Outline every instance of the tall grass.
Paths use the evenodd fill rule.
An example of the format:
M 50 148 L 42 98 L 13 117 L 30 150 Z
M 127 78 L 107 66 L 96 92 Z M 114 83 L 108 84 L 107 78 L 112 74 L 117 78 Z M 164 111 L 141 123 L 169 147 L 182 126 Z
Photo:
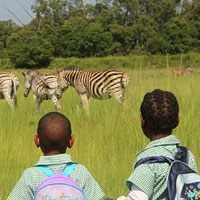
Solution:
M 130 76 L 132 80 L 130 86 L 127 90 L 125 96 L 127 107 L 122 107 L 113 99 L 101 101 L 90 99 L 90 117 L 86 117 L 83 110 L 76 112 L 76 104 L 79 100 L 79 97 L 73 88 L 69 88 L 64 94 L 60 102 L 62 106 L 61 112 L 71 120 L 73 133 L 75 137 L 75 142 L 73 147 L 66 152 L 71 154 L 73 160 L 86 166 L 102 188 L 106 195 L 115 198 L 121 195 L 127 195 L 129 191 L 126 186 L 125 182 L 133 170 L 134 161 L 136 157 L 136 153 L 142 150 L 149 142 L 147 138 L 143 135 L 140 125 L 140 115 L 139 108 L 144 94 L 157 88 L 173 92 L 176 96 L 180 105 L 180 126 L 175 129 L 173 133 L 180 139 L 182 145 L 185 145 L 194 153 L 199 167 L 199 145 L 200 115 L 200 94 L 199 90 L 200 80 L 200 76 L 193 74 L 187 74 L 186 77 L 174 77 L 172 73 L 166 69 L 149 69 L 143 70 L 139 68 L 133 70 L 124 68 Z M 36 106 L 31 94 L 27 99 L 23 98 L 23 92 L 24 88 L 21 70 L 17 70 L 13 72 L 20 78 L 20 87 L 18 91 L 18 108 L 12 113 L 4 99 L 0 101 L 0 108 L 1 112 L 0 119 L 0 172 L 0 199 L 5 200 L 25 169 L 34 165 L 42 154 L 40 150 L 36 148 L 33 141 L 33 137 L 36 133 L 38 120 L 47 112 L 54 111 L 54 107 L 52 101 L 44 101 L 41 105 L 41 111 L 39 117 L 36 113 Z
M 200 58 L 199 54 L 191 52 L 186 54 L 170 55 L 143 55 L 137 56 L 139 55 L 119 56 L 110 56 L 103 58 L 81 58 L 83 59 L 77 58 L 57 58 L 53 59 L 49 67 L 50 68 L 56 68 L 54 67 L 61 68 L 71 66 L 79 67 L 85 69 L 98 69 L 113 68 L 144 69 L 149 68 L 154 69 L 170 67 L 177 68 L 184 67 L 189 65 L 192 69 L 200 67 L 199 66 Z

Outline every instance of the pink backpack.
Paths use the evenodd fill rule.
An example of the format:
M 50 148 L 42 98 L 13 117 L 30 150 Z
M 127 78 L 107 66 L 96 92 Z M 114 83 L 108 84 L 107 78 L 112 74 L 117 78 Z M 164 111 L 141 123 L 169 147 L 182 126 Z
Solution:
M 45 181 L 40 184 L 37 189 L 33 200 L 67 200 L 71 199 L 82 200 L 86 200 L 85 196 L 82 191 L 79 185 L 76 183 L 69 177 L 71 173 L 77 164 L 75 163 L 70 163 L 67 167 L 63 173 L 57 173 L 55 174 L 45 166 L 36 166 L 34 167 L 38 168 L 44 172 L 48 177 Z

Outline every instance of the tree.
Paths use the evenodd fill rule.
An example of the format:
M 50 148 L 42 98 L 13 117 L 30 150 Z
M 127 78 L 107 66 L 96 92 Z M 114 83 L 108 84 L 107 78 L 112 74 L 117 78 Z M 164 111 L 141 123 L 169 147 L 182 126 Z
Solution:
M 61 29 L 60 31 L 59 38 L 59 44 L 62 46 L 64 54 L 65 57 L 69 57 L 73 56 L 80 57 L 101 56 L 105 56 L 109 54 L 112 46 L 112 36 L 109 32 L 105 32 L 101 26 L 102 25 L 94 23 L 90 24 L 87 24 L 87 23 L 84 19 L 76 17 L 77 18 L 71 17 L 64 25 Z
M 199 16 L 200 10 L 200 1 L 198 0 L 189 1 L 189 2 L 185 0 L 183 6 L 184 4 L 184 9 L 181 17 L 183 17 L 180 19 L 184 20 L 187 25 L 188 31 L 190 37 L 190 41 L 191 45 L 190 47 L 191 49 L 196 51 L 200 51 L 200 14 Z
M 13 22 L 11 21 L 13 20 L 10 20 L 6 21 L 0 21 L 0 48 L 6 48 L 6 41 L 9 36 L 13 33 L 17 31 L 20 28 Z
M 177 18 L 174 18 L 170 24 L 166 24 L 166 27 L 153 38 L 148 40 L 148 47 L 150 52 L 154 54 L 156 53 L 160 53 L 164 54 L 167 52 L 166 51 L 171 54 L 187 53 L 189 50 L 190 42 L 189 33 L 188 35 L 187 25 L 183 22 Z
M 35 4 L 31 6 L 32 11 L 34 12 L 36 16 L 35 23 L 37 23 L 37 30 L 39 31 L 43 29 L 45 25 L 52 25 L 57 27 L 63 24 L 66 18 L 66 11 L 67 1 L 63 0 L 35 0 Z
M 113 44 L 113 49 L 112 53 L 115 55 L 116 54 L 123 54 L 125 55 L 131 52 L 131 51 L 135 45 L 135 43 L 133 37 L 133 33 L 131 28 L 127 26 L 118 25 L 116 24 L 112 24 L 110 28 L 110 31 L 113 37 L 114 45 Z
M 87 57 L 94 56 L 100 57 L 109 55 L 111 53 L 112 45 L 112 36 L 110 32 L 106 31 L 104 31 L 104 29 L 100 24 L 94 23 L 92 24 L 90 24 L 90 25 L 86 31 L 84 38 L 85 44 L 85 50 L 87 53 L 86 55 Z
M 110 25 L 115 23 L 114 13 L 113 12 L 113 8 L 109 5 L 101 3 L 98 3 L 94 5 L 88 5 L 86 6 L 87 10 L 87 19 L 89 23 L 94 23 L 101 24 L 105 31 L 109 31 Z
M 12 63 L 17 67 L 22 67 L 22 68 L 26 67 L 29 68 L 42 67 L 46 67 L 50 64 L 53 49 L 51 44 L 46 40 L 41 37 L 40 33 L 36 33 L 30 32 L 26 30 L 22 30 L 18 32 L 13 34 L 9 37 L 7 41 L 7 45 L 8 53 Z

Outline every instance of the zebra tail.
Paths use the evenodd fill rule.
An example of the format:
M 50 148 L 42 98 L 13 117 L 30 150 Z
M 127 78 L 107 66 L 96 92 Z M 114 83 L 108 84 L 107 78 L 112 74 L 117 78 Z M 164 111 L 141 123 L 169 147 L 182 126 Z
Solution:
M 14 88 L 12 88 L 14 100 L 15 105 L 17 105 L 17 98 L 16 85 L 15 79 L 12 75 L 12 87 Z
M 122 87 L 125 88 L 130 84 L 131 80 L 129 76 L 125 73 L 124 73 L 122 77 Z

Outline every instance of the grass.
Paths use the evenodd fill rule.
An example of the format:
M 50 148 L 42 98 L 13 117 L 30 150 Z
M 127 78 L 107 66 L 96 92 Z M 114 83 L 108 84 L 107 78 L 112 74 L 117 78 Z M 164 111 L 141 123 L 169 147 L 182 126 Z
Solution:
M 101 101 L 90 99 L 90 117 L 88 118 L 84 113 L 83 109 L 77 113 L 75 104 L 79 102 L 79 97 L 73 88 L 69 88 L 64 94 L 60 102 L 62 106 L 61 112 L 69 118 L 72 124 L 72 130 L 75 137 L 75 143 L 72 149 L 67 150 L 67 153 L 71 154 L 73 160 L 86 166 L 105 192 L 108 197 L 116 198 L 121 195 L 128 195 L 128 190 L 125 183 L 132 171 L 136 153 L 140 151 L 147 145 L 149 141 L 142 133 L 140 125 L 140 115 L 139 108 L 144 94 L 157 88 L 170 91 L 174 93 L 179 101 L 180 109 L 180 125 L 174 131 L 180 141 L 190 149 L 196 157 L 197 164 L 200 166 L 198 158 L 199 154 L 200 105 L 200 94 L 199 90 L 200 80 L 200 76 L 196 74 L 188 74 L 184 77 L 174 77 L 170 70 L 147 67 L 146 69 L 134 68 L 134 70 L 129 68 L 123 68 L 131 78 L 131 83 L 126 92 L 125 98 L 127 104 L 127 108 L 120 105 L 113 99 Z M 14 112 L 11 112 L 5 100 L 0 100 L 0 109 L 2 114 L 0 116 L 0 158 L 1 162 L 0 167 L 0 199 L 5 200 L 26 168 L 35 165 L 41 155 L 41 151 L 34 146 L 33 137 L 36 132 L 38 120 L 47 112 L 54 111 L 54 107 L 52 101 L 44 101 L 41 105 L 40 117 L 36 113 L 36 106 L 31 93 L 28 98 L 24 98 L 23 93 L 24 88 L 23 81 L 22 70 L 12 70 L 20 78 L 20 86 L 18 92 L 18 106 Z M 45 71 L 55 71 L 50 69 Z
M 50 68 L 54 69 L 55 67 L 60 68 L 71 66 L 79 67 L 85 69 L 98 69 L 113 68 L 136 69 L 147 69 L 145 68 L 153 69 L 157 69 L 169 67 L 174 68 L 184 67 L 189 65 L 191 68 L 195 69 L 199 67 L 200 58 L 199 54 L 192 52 L 190 52 L 186 54 L 170 55 L 143 55 L 137 56 L 139 55 L 119 56 L 110 56 L 102 58 L 95 57 L 91 58 L 57 58 L 53 59 L 49 67 Z

